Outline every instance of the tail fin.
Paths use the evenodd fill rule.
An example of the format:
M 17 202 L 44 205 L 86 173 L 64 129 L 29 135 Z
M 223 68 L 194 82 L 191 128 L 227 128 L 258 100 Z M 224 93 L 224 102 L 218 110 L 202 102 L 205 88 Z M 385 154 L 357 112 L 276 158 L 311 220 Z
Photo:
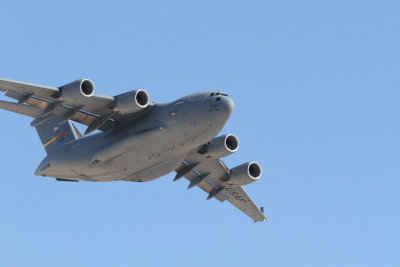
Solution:
M 43 123 L 35 127 L 37 131 L 43 145 L 47 153 L 49 153 L 61 145 L 70 141 L 78 139 L 82 136 L 76 127 L 69 120 L 59 125 L 59 123 L 63 121 L 62 117 L 55 115 L 51 115 L 51 118 L 47 120 Z

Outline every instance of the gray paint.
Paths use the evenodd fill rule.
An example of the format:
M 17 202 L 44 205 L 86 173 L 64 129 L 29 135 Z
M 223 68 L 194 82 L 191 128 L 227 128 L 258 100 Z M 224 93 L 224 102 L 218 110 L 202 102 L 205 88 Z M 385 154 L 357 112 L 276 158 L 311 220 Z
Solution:
M 148 93 L 142 90 L 130 92 L 113 97 L 94 94 L 94 84 L 88 80 L 79 80 L 59 88 L 26 83 L 4 79 L 0 79 L 0 91 L 6 91 L 5 95 L 16 100 L 17 103 L 0 101 L 0 108 L 35 118 L 30 125 L 36 128 L 48 154 L 36 170 L 35 175 L 54 177 L 59 181 L 113 181 L 122 180 L 138 182 L 151 181 L 173 171 L 177 171 L 176 181 L 183 177 L 190 181 L 188 188 L 196 186 L 208 193 L 207 199 L 214 198 L 222 202 L 227 200 L 255 221 L 265 221 L 266 217 L 246 193 L 241 186 L 258 180 L 261 176 L 261 167 L 256 163 L 246 163 L 230 170 L 220 159 L 237 151 L 239 141 L 234 135 L 228 135 L 214 138 L 222 129 L 232 113 L 234 101 L 225 94 L 207 92 L 190 95 L 170 103 L 150 103 Z M 90 133 L 98 128 L 101 132 L 83 136 L 70 120 L 89 126 L 84 134 Z M 91 86 L 82 87 L 83 81 Z
M 55 150 L 51 151 L 36 170 L 35 174 L 65 179 L 93 181 L 108 181 L 125 180 L 143 182 L 153 180 L 175 170 L 190 151 L 208 142 L 219 133 L 229 118 L 233 110 L 233 100 L 227 96 L 220 96 L 220 101 L 215 97 L 210 97 L 210 92 L 205 92 L 188 96 L 167 104 L 154 104 L 154 109 L 139 119 L 132 122 L 119 125 L 106 132 L 98 133 L 64 143 Z

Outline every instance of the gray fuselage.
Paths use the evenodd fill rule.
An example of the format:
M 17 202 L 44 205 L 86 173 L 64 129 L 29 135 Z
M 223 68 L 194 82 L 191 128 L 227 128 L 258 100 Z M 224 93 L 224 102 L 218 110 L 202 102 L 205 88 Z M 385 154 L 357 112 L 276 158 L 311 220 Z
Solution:
M 72 180 L 101 181 L 109 181 L 124 180 L 140 182 L 150 181 L 155 179 L 175 170 L 188 153 L 208 142 L 220 132 L 233 111 L 233 100 L 226 95 L 210 96 L 210 92 L 190 95 L 170 103 L 161 104 L 155 103 L 150 111 L 143 116 L 128 123 L 117 126 L 108 131 L 93 134 L 66 143 L 50 153 L 42 162 L 35 172 L 36 175 L 40 175 Z

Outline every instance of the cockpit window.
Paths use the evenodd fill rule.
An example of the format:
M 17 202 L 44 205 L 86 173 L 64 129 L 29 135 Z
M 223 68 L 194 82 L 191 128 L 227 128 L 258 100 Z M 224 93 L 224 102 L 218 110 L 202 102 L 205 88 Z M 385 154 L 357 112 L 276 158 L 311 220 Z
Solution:
M 222 95 L 223 96 L 228 96 L 228 94 L 219 92 L 213 92 L 208 96 L 210 97 Z

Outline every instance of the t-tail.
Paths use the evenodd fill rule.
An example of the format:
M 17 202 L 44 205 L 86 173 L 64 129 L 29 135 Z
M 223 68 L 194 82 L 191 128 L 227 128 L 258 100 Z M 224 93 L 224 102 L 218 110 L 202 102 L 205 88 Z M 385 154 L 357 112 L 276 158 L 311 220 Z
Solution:
M 78 129 L 74 126 L 72 122 L 70 121 L 63 122 L 63 118 L 59 116 L 55 115 L 51 115 L 51 117 L 43 123 L 35 127 L 37 131 L 41 141 L 45 149 L 48 154 L 63 144 L 77 139 L 82 136 L 81 135 Z
M 0 108 L 6 110 L 21 114 L 27 116 L 35 118 L 32 122 L 31 126 L 35 127 L 43 145 L 47 153 L 49 153 L 57 148 L 61 145 L 68 142 L 75 140 L 82 137 L 82 135 L 76 127 L 71 121 L 59 116 L 54 114 L 49 114 L 43 117 L 43 111 L 35 107 L 23 104 L 9 102 L 0 100 Z

